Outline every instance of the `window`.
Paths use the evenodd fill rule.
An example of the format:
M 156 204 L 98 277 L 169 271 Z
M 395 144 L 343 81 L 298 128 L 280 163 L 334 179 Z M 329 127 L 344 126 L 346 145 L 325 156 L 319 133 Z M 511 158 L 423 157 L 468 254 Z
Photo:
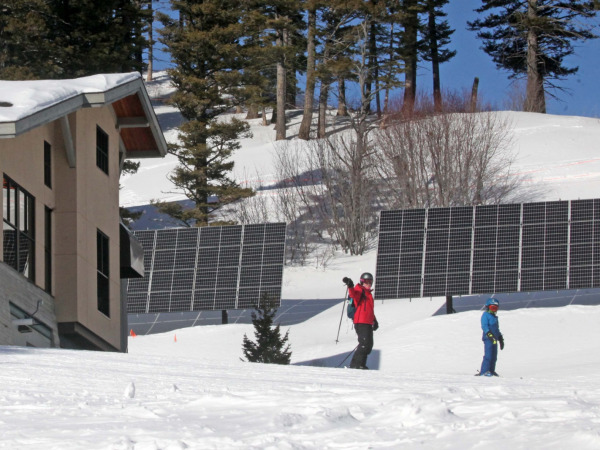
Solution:
M 52 292 L 52 211 L 49 207 L 45 207 L 45 291 L 51 294 Z
M 108 175 L 108 166 L 109 162 L 108 158 L 109 154 L 109 149 L 108 134 L 102 130 L 98 125 L 97 130 L 96 136 L 97 140 L 96 147 L 96 162 L 98 167 L 104 172 Z
M 97 230 L 97 304 L 98 310 L 110 318 L 109 301 L 109 240 L 107 236 L 99 230 Z
M 51 161 L 51 146 L 48 142 L 44 141 L 44 182 L 47 187 L 52 188 L 52 183 L 51 168 L 52 170 Z
M 3 181 L 3 257 L 4 262 L 32 281 L 35 281 L 35 234 L 34 230 L 35 214 L 35 198 L 4 174 Z
M 42 322 L 37 318 L 34 318 L 34 325 L 24 326 L 26 331 L 19 331 L 24 334 L 21 335 L 26 337 L 24 344 L 30 347 L 53 347 L 53 336 L 52 329 Z M 11 302 L 9 302 L 10 312 L 12 320 L 26 319 L 32 317 L 27 312 Z

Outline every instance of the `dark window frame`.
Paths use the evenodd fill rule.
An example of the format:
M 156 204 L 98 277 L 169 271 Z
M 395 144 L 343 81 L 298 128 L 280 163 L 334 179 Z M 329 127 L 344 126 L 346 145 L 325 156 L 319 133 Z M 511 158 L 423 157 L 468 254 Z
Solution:
M 52 258 L 52 210 L 45 205 L 45 225 L 45 269 L 45 291 L 52 295 L 52 277 L 53 273 Z
M 96 128 L 96 164 L 98 168 L 108 175 L 109 173 L 109 136 L 102 128 L 97 125 Z
M 48 188 L 52 189 L 52 155 L 51 148 L 52 148 L 51 144 L 44 140 L 44 183 Z
M 100 312 L 110 318 L 110 306 L 109 283 L 109 237 L 97 228 L 97 307 Z
M 3 174 L 3 238 L 4 242 L 3 255 L 3 261 L 31 281 L 35 283 L 35 198 L 27 191 L 5 174 Z M 9 243 L 9 232 L 13 234 L 14 240 L 11 247 Z

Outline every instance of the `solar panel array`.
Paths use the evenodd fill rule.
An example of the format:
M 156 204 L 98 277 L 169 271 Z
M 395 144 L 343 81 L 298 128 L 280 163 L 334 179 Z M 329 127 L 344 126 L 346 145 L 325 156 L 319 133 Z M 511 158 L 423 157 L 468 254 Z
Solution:
M 127 295 L 128 313 L 144 313 L 239 309 L 254 308 L 267 295 L 270 301 L 280 304 L 286 227 L 284 223 L 247 225 L 134 231 L 144 250 L 145 278 L 128 280 Z
M 555 290 L 600 287 L 600 199 L 515 204 L 382 211 L 380 221 L 375 293 L 376 299 L 409 298 L 450 295 L 489 294 L 503 292 Z

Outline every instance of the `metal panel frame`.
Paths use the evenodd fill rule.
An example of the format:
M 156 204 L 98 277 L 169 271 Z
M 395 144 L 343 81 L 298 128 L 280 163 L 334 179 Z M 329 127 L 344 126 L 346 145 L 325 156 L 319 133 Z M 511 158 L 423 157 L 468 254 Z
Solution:
M 600 242 L 596 240 L 600 232 L 600 199 L 594 199 L 459 207 L 382 211 L 380 218 L 375 291 L 375 298 L 382 299 L 483 294 L 492 294 L 498 292 L 511 292 L 600 287 Z M 421 269 L 419 276 L 400 262 L 410 260 L 418 260 L 416 247 L 420 247 Z M 422 244 L 414 226 L 420 222 L 410 219 L 424 215 Z M 470 252 L 469 270 L 459 270 L 467 263 L 457 252 Z M 472 208 L 471 223 L 465 219 L 468 215 L 466 208 Z M 397 265 L 397 274 L 391 274 Z M 418 240 L 405 240 L 408 236 Z M 468 275 L 468 289 L 465 283 Z
M 144 264 L 147 269 L 144 279 L 130 280 L 127 285 L 128 301 L 128 313 L 182 312 L 187 311 L 245 309 L 259 306 L 264 295 L 268 295 L 270 300 L 280 306 L 285 249 L 286 223 L 261 224 L 190 228 L 175 228 L 135 231 L 134 235 L 138 238 L 144 249 Z M 183 241 L 184 233 L 192 234 L 190 241 Z M 184 281 L 191 276 L 189 288 Z M 183 242 L 196 242 L 188 246 Z M 193 237 L 194 230 L 198 234 Z

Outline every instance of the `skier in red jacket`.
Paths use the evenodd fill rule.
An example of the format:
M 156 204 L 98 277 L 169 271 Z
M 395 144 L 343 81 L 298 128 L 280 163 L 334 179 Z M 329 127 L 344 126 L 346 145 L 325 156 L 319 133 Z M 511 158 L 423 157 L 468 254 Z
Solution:
M 373 347 L 373 331 L 379 327 L 374 312 L 374 301 L 372 293 L 373 277 L 371 273 L 365 272 L 360 277 L 360 283 L 355 286 L 352 280 L 344 276 L 343 281 L 348 287 L 348 294 L 353 300 L 356 310 L 353 321 L 354 327 L 358 337 L 358 345 L 350 364 L 350 368 L 361 369 L 369 369 L 366 365 L 367 358 Z

